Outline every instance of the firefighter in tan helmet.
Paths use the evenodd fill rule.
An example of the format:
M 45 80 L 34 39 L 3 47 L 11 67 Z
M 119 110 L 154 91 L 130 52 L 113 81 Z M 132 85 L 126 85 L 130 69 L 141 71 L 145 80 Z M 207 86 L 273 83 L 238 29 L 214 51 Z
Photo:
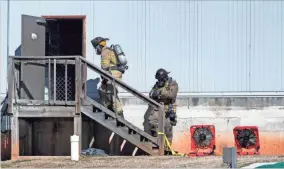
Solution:
M 107 38 L 99 37 L 95 37 L 91 42 L 96 51 L 96 55 L 101 55 L 101 68 L 106 71 L 107 71 L 114 77 L 119 80 L 122 80 L 122 75 L 127 68 L 126 63 L 127 65 L 127 62 L 121 49 L 119 45 L 117 45 L 109 47 L 107 46 L 106 41 L 110 39 Z M 118 97 L 118 91 L 116 87 L 109 81 L 101 76 L 102 80 L 101 85 L 99 88 L 99 92 L 101 104 L 106 107 L 113 111 L 122 117 L 124 117 L 122 104 L 119 98 Z M 116 93 L 116 95 L 113 94 Z

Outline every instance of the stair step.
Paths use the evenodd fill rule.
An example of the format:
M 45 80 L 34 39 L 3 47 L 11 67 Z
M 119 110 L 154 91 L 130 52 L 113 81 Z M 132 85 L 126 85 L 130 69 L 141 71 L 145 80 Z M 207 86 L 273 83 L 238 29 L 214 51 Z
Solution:
M 150 140 L 156 144 L 158 144 L 157 139 L 157 138 L 152 137 L 152 136 L 135 126 L 134 125 L 123 118 L 122 117 L 118 117 L 118 121 L 121 122 L 136 132 L 137 132 L 141 135 L 142 135 Z M 115 118 L 115 113 L 103 106 L 97 102 L 88 97 L 87 96 L 86 101 L 89 104 L 91 104 L 107 114 Z M 84 107 L 83 105 L 82 107 Z
M 98 112 L 94 113 L 83 107 L 81 107 L 81 109 L 82 113 L 83 113 L 99 123 L 105 127 L 109 129 L 134 145 L 151 155 L 157 155 L 156 152 L 152 151 L 153 143 L 149 142 L 142 142 L 140 141 L 140 137 L 138 134 L 134 135 L 132 135 L 128 134 L 128 128 L 126 127 L 117 127 L 117 123 L 115 119 L 111 120 L 105 120 L 105 114 L 102 112 Z
M 130 135 L 136 138 L 136 140 L 138 140 L 143 143 L 143 142 L 146 143 L 150 143 L 152 147 L 158 147 L 158 145 L 150 142 L 152 141 L 148 139 L 131 129 L 127 127 L 128 126 L 123 126 L 125 127 L 119 127 L 120 129 L 126 133 L 128 133 Z M 116 125 L 117 121 L 116 123 L 116 120 L 110 117 L 108 120 L 110 124 L 111 123 L 113 124 L 111 125 Z M 96 116 L 105 116 L 105 113 L 103 112 L 96 112 L 96 114 L 95 112 Z M 129 133 L 130 130 L 132 130 L 132 133 L 130 134 Z

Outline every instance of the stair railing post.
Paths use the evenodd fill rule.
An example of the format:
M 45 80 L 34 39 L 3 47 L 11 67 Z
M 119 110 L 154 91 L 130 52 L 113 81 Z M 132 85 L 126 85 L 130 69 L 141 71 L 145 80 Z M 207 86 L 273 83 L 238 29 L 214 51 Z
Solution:
M 164 133 L 164 127 L 165 123 L 164 125 L 165 114 L 164 107 L 163 103 L 160 104 L 163 105 L 159 107 L 159 113 L 158 128 L 158 132 L 163 133 Z M 165 151 L 164 152 L 165 146 L 165 142 L 164 135 L 162 134 L 158 134 L 158 139 L 159 151 L 159 155 L 162 156 L 163 156 Z
M 15 87 L 14 83 L 15 85 L 14 78 L 14 60 L 11 56 L 9 59 L 8 66 L 8 112 L 11 116 L 13 113 L 12 114 L 13 110 L 13 106 L 14 102 L 13 101 L 13 97 L 15 93 Z
M 112 79 L 113 91 L 113 96 L 112 97 L 114 108 L 115 112 L 114 110 L 116 119 L 118 118 L 118 112 L 115 110 L 117 110 L 116 99 L 116 86 L 115 81 L 116 80 Z
M 75 112 L 76 116 L 74 118 L 74 135 L 80 136 L 79 137 L 79 154 L 81 153 L 82 143 L 82 126 L 81 109 L 81 88 L 82 90 L 81 81 L 81 61 L 79 57 L 76 57 L 75 62 L 75 84 L 76 88 L 75 97 L 75 104 L 76 102 L 75 108 Z
M 14 59 L 10 57 L 9 59 L 8 68 L 8 112 L 10 116 L 11 122 L 11 159 L 13 160 L 17 160 L 19 156 L 19 126 L 18 113 L 19 112 L 15 111 L 14 104 L 14 99 L 13 97 L 16 91 L 15 90 L 15 67 Z
M 82 82 L 81 77 L 81 62 L 80 58 L 76 58 L 75 61 L 75 82 L 76 90 L 75 94 L 76 110 L 76 114 L 80 114 L 81 112 L 81 93 L 82 89 L 81 82 Z

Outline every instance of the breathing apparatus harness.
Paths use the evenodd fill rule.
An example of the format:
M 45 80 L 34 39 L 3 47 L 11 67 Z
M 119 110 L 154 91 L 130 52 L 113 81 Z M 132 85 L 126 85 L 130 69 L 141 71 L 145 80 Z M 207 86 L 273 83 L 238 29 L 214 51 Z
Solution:
M 108 69 L 111 70 L 117 70 L 121 72 L 122 73 L 124 73 L 128 68 L 127 64 L 127 60 L 123 51 L 119 44 L 115 44 L 117 45 L 111 45 L 110 47 L 106 47 L 110 50 L 114 52 L 117 62 L 118 62 L 117 65 L 110 68 Z M 101 44 L 101 42 L 108 40 L 109 40 L 108 38 L 98 37 L 97 37 L 90 41 L 95 49 L 97 54 L 100 55 L 103 49 L 106 44 Z
M 117 61 L 118 62 L 117 65 L 110 68 L 112 70 L 117 70 L 121 72 L 123 74 L 125 71 L 126 70 L 128 69 L 127 60 L 125 56 L 125 54 L 122 49 L 120 45 L 116 44 L 117 45 L 111 45 L 110 48 L 114 53 Z
M 162 87 L 169 88 L 172 82 L 172 78 L 167 76 L 166 76 L 162 78 L 157 78 L 158 80 L 154 87 L 156 89 L 152 90 L 151 90 L 150 94 L 149 94 L 151 98 L 159 102 L 160 96 L 160 92 L 162 91 L 158 89 Z M 175 126 L 176 124 L 176 106 L 175 104 L 176 98 L 172 98 L 169 100 L 167 99 L 166 103 L 164 103 L 167 108 L 166 108 L 167 110 L 165 116 L 170 119 L 172 125 Z
M 170 120 L 173 126 L 177 125 L 176 124 L 176 106 L 175 104 L 176 98 L 172 98 L 170 101 L 169 105 L 168 106 L 168 111 L 166 115 L 168 117 L 169 117 Z M 171 85 L 172 81 L 172 78 L 168 78 L 167 83 L 167 85 Z

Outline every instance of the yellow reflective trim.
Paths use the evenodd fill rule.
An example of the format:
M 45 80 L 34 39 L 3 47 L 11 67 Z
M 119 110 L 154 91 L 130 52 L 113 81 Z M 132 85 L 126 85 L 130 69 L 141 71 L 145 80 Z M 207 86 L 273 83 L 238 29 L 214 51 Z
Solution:
M 109 66 L 111 64 L 107 61 L 103 61 L 101 62 L 102 66 Z
M 109 61 L 107 60 L 102 60 L 101 63 L 109 63 Z

